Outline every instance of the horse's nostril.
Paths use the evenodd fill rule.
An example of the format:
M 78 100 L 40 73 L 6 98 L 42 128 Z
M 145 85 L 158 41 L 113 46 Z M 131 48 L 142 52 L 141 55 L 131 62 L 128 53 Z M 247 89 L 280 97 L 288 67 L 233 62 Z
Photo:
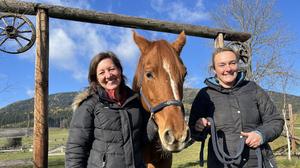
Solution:
M 179 142 L 184 143 L 189 141 L 190 139 L 191 133 L 190 135 L 190 130 L 187 128 L 185 133 L 183 134 L 179 140 Z
M 174 143 L 175 139 L 175 138 L 171 130 L 167 130 L 164 132 L 164 136 L 163 136 L 166 143 L 170 145 Z

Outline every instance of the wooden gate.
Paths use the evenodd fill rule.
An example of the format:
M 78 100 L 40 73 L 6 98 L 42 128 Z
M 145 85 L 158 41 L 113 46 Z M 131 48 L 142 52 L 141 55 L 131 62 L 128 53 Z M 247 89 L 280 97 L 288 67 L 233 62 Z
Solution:
M 172 33 L 179 34 L 183 29 L 187 35 L 215 39 L 215 47 L 224 47 L 224 40 L 246 42 L 251 36 L 249 33 L 232 31 L 223 29 L 218 29 L 188 24 L 180 24 L 176 23 L 144 18 L 113 14 L 103 13 L 89 10 L 85 10 L 74 8 L 69 8 L 61 6 L 43 4 L 39 3 L 33 3 L 11 0 L 0 0 L 0 12 L 6 12 L 25 15 L 36 15 L 36 53 L 35 76 L 34 116 L 34 134 L 33 147 L 34 145 L 33 158 L 34 166 L 39 168 L 48 166 L 48 125 L 47 121 L 48 111 L 48 96 L 49 52 L 49 17 L 54 18 L 77 21 L 90 23 L 110 25 L 113 26 L 124 27 L 148 30 Z

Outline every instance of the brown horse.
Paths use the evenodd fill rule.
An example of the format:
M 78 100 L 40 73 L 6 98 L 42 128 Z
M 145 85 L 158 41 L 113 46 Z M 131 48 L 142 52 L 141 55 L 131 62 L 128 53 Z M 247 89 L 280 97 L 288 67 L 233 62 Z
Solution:
M 133 32 L 134 41 L 138 46 L 141 52 L 141 54 L 133 82 L 133 90 L 140 92 L 142 103 L 145 109 L 151 113 L 149 121 L 153 123 L 157 128 L 158 136 L 157 140 L 148 145 L 147 145 L 144 158 L 148 168 L 170 168 L 172 164 L 172 152 L 179 152 L 185 147 L 190 137 L 189 129 L 184 119 L 184 111 L 182 102 L 183 94 L 183 84 L 186 73 L 186 69 L 179 55 L 185 43 L 186 39 L 184 32 L 180 33 L 176 41 L 171 44 L 164 40 L 150 41 L 139 35 L 135 32 Z

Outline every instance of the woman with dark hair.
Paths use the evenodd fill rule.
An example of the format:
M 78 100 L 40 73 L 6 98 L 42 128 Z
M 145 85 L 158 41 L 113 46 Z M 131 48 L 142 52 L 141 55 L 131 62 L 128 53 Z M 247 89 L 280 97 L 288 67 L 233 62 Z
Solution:
M 123 69 L 119 60 L 113 52 L 103 52 L 95 56 L 91 61 L 88 75 L 89 85 L 88 89 L 81 93 L 74 99 L 73 108 L 74 112 L 70 126 L 66 150 L 66 157 L 65 167 L 76 167 L 80 168 L 87 167 L 91 168 L 95 167 L 122 168 L 144 168 L 145 166 L 142 156 L 142 146 L 144 142 L 144 135 L 145 131 L 144 120 L 144 112 L 140 103 L 138 94 L 134 93 L 125 83 L 126 78 L 123 74 Z
M 239 71 L 238 62 L 239 64 L 239 56 L 235 51 L 230 48 L 217 48 L 213 54 L 212 59 L 212 66 L 215 76 L 206 79 L 204 83 L 208 86 L 199 91 L 192 105 L 189 121 L 189 125 L 191 132 L 192 138 L 199 141 L 204 141 L 208 133 L 211 134 L 208 146 L 207 168 L 221 168 L 225 167 L 232 168 L 253 168 L 262 167 L 267 168 L 276 167 L 275 160 L 271 149 L 268 143 L 279 137 L 283 129 L 284 122 L 282 117 L 266 92 L 258 85 L 252 81 L 245 80 L 245 74 Z

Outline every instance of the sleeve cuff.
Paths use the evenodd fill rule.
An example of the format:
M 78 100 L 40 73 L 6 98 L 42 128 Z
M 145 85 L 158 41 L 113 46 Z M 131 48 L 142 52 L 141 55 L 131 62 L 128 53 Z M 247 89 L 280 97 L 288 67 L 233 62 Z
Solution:
M 264 142 L 264 138 L 261 132 L 257 130 L 253 132 L 257 133 L 260 137 L 261 139 L 260 145 L 262 145 Z

